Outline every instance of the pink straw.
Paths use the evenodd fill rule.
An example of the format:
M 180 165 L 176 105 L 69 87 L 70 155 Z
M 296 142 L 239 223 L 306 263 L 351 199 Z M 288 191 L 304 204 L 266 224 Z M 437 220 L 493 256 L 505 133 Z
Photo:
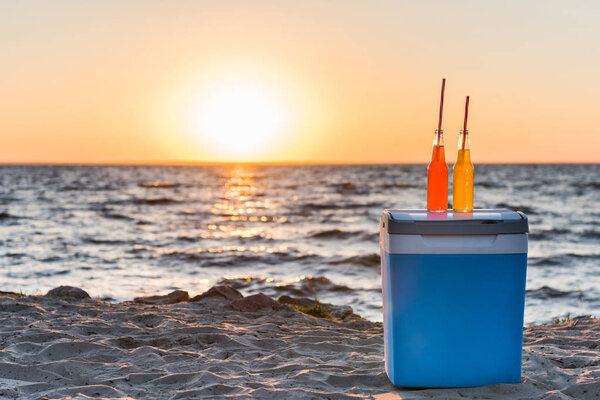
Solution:
M 466 97 L 465 112 L 463 128 L 462 147 L 460 148 L 464 149 L 466 144 L 467 126 L 468 115 L 469 103 L 469 96 Z
M 444 98 L 445 84 L 445 78 L 443 78 L 442 83 L 441 94 L 440 109 L 439 113 L 438 132 L 442 131 L 441 130 L 442 121 L 443 107 Z

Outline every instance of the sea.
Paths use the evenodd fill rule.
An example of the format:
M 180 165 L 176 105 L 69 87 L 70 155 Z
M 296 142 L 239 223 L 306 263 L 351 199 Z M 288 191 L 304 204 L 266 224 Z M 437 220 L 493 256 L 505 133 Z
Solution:
M 326 303 L 349 306 L 369 320 L 382 321 L 382 304 L 378 233 L 379 220 L 385 208 L 425 208 L 426 199 L 426 165 L 236 165 L 190 166 L 100 166 L 0 165 L 0 290 L 36 295 L 60 285 L 79 286 L 101 301 L 115 302 L 182 289 L 196 295 L 217 284 L 229 284 L 247 295 L 261 292 L 276 297 L 284 295 L 314 298 Z M 569 316 L 600 314 L 600 164 L 523 165 L 480 164 L 475 168 L 475 207 L 520 210 L 528 216 L 530 224 L 525 324 L 543 323 Z

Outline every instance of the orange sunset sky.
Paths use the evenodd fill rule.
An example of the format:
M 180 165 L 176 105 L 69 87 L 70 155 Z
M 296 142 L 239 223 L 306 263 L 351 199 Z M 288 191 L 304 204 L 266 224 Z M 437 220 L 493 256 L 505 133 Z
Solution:
M 453 160 L 466 95 L 472 96 L 469 125 L 474 162 L 600 162 L 600 54 L 598 50 L 600 2 L 524 1 L 238 1 L 73 1 L 2 1 L 0 9 L 0 163 L 58 162 L 62 163 L 197 162 L 234 161 L 367 162 L 425 162 L 429 159 L 433 132 L 436 127 L 441 77 L 447 78 L 444 128 L 449 162 Z

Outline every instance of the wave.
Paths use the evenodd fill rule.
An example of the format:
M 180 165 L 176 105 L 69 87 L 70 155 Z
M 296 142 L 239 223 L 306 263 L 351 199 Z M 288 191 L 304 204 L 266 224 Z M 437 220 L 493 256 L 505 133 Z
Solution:
M 3 220 L 18 219 L 22 218 L 8 213 L 6 212 L 0 212 L 0 221 Z
M 419 186 L 418 185 L 407 183 L 395 182 L 397 183 L 383 184 L 377 184 L 373 186 L 377 188 L 380 189 L 401 189 L 416 188 Z
M 567 253 L 566 256 L 568 257 L 580 259 L 598 259 L 600 258 L 600 254 L 596 253 L 589 254 L 571 253 Z
M 600 182 L 586 182 L 584 183 L 575 183 L 574 186 L 578 188 L 585 189 L 600 189 Z
M 83 185 L 78 186 L 74 185 L 67 185 L 60 187 L 58 190 L 62 192 L 69 191 L 78 191 L 89 190 L 89 188 Z
M 542 240 L 543 239 L 551 239 L 556 235 L 562 235 L 571 233 L 571 230 L 567 229 L 557 228 L 553 228 L 553 229 L 537 231 L 532 231 L 534 232 L 529 233 L 529 238 L 532 239 Z
M 280 283 L 276 282 L 272 279 L 261 278 L 248 276 L 243 277 L 225 278 L 217 283 L 221 285 L 228 285 L 239 290 L 246 290 L 252 292 L 257 292 L 259 291 L 278 296 L 285 295 L 297 297 L 308 297 L 313 298 L 323 292 L 332 292 L 343 293 L 352 292 L 355 290 L 343 285 L 336 284 L 324 276 L 315 277 L 311 276 L 305 276 L 295 281 L 287 283 Z
M 378 202 L 371 202 L 369 203 L 305 203 L 300 206 L 303 211 L 311 212 L 316 211 L 332 210 L 355 209 L 370 208 L 379 207 L 383 207 L 382 203 Z
M 310 212 L 313 211 L 334 210 L 342 208 L 339 204 L 329 203 L 306 203 L 301 205 L 302 210 Z
M 178 241 L 191 242 L 197 242 L 203 239 L 199 236 L 189 236 L 181 235 L 183 236 L 178 236 L 177 239 Z
M 500 183 L 489 181 L 476 181 L 473 186 L 489 189 L 504 188 L 507 186 L 505 185 Z
M 23 217 L 13 215 L 6 212 L 0 212 L 0 224 L 4 225 L 5 226 L 13 226 L 18 225 L 20 224 L 19 219 L 20 221 Z
M 136 219 L 120 213 L 115 212 L 112 208 L 108 207 L 104 204 L 92 204 L 91 209 L 96 211 L 100 213 L 104 218 L 111 219 L 124 220 L 133 221 Z
M 378 243 L 380 235 L 378 231 L 375 231 L 375 233 L 363 233 L 362 236 L 362 240 L 367 241 Z
M 569 291 L 563 291 L 547 286 L 543 286 L 537 289 L 527 289 L 526 293 L 528 297 L 539 299 L 550 299 L 557 298 L 574 296 L 580 299 L 584 296 L 583 292 L 579 290 Z
M 89 237 L 82 237 L 81 240 L 82 242 L 92 244 L 102 244 L 117 245 L 121 245 L 126 243 L 125 241 L 119 240 L 104 239 Z
M 332 185 L 336 192 L 343 195 L 352 195 L 356 196 L 361 195 L 368 195 L 370 189 L 368 185 L 359 185 L 349 182 L 341 183 Z
M 600 238 L 600 232 L 591 230 L 587 230 L 582 233 L 582 237 L 587 238 L 597 239 Z
M 131 221 L 135 220 L 136 219 L 122 214 L 109 212 L 103 212 L 102 215 L 104 217 L 110 219 L 126 220 Z
M 50 263 L 60 261 L 64 258 L 57 255 L 54 255 L 43 258 L 42 258 L 38 260 L 42 262 L 46 262 Z
M 144 182 L 138 185 L 140 186 L 138 187 L 147 188 L 161 189 L 170 188 L 176 188 L 182 185 L 178 184 L 180 183 L 165 182 L 161 182 L 155 181 L 157 182 Z
M 48 277 L 60 275 L 65 275 L 70 273 L 70 271 L 68 270 L 61 270 L 57 271 L 38 271 L 33 274 L 37 277 Z
M 354 183 L 346 182 L 344 183 L 340 183 L 332 185 L 339 190 L 346 191 L 353 191 L 357 189 L 357 187 Z
M 566 261 L 563 257 L 559 256 L 557 257 L 542 257 L 538 258 L 530 257 L 528 260 L 528 265 L 531 266 L 555 266 L 566 265 Z
M 360 231 L 347 231 L 336 229 L 328 229 L 330 230 L 314 231 L 309 233 L 308 237 L 315 239 L 330 240 L 345 240 L 353 238 L 362 241 L 377 241 L 380 233 L 368 233 Z
M 371 253 L 372 254 L 359 255 L 331 261 L 328 263 L 331 265 L 340 265 L 349 264 L 368 267 L 376 267 L 380 265 L 380 258 L 379 254 Z
M 211 249 L 210 250 L 198 249 L 193 251 L 177 250 L 172 250 L 161 254 L 161 257 L 170 258 L 175 258 L 179 260 L 186 261 L 200 262 L 202 267 L 238 267 L 247 266 L 251 264 L 260 264 L 277 265 L 283 262 L 309 262 L 321 257 L 314 255 L 296 255 L 286 252 L 272 252 L 266 251 L 260 252 L 256 252 L 249 249 L 224 249 Z
M 10 253 L 6 253 L 2 256 L 13 258 L 21 258 L 26 256 L 26 254 L 25 253 L 17 252 L 12 252 Z
M 418 186 L 419 185 L 404 183 L 397 183 L 393 185 L 396 188 L 417 188 Z
M 9 196 L 6 196 L 0 195 L 0 204 L 2 205 L 6 205 L 13 202 L 18 200 L 17 198 Z
M 108 200 L 100 204 L 99 204 L 101 209 L 108 209 L 109 206 L 118 205 L 157 205 L 174 204 L 181 203 L 181 201 L 166 197 L 159 197 L 157 198 L 137 198 L 122 200 Z
M 285 217 L 280 217 L 268 215 L 239 215 L 234 211 L 229 212 L 220 212 L 212 213 L 208 214 L 204 212 L 196 212 L 192 214 L 188 213 L 182 215 L 209 215 L 212 217 L 218 218 L 221 221 L 244 222 L 244 221 L 255 222 L 273 222 L 277 221 L 283 223 L 287 221 Z
M 530 257 L 528 260 L 528 264 L 532 266 L 564 266 L 571 265 L 573 259 L 586 260 L 595 260 L 600 259 L 600 254 L 587 254 L 569 253 L 564 254 L 551 257 L 538 257 L 540 258 Z
M 138 205 L 160 205 L 169 204 L 180 203 L 180 201 L 169 198 L 140 198 L 132 200 L 132 203 Z
M 332 230 L 327 230 L 314 232 L 310 234 L 310 238 L 327 239 L 347 239 L 352 237 L 356 237 L 361 233 L 359 232 L 344 231 L 337 229 L 330 229 Z

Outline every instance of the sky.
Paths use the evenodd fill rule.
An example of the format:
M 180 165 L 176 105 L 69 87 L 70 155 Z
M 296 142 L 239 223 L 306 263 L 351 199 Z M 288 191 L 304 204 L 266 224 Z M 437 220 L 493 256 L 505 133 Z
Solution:
M 431 155 L 432 136 L 437 124 L 441 78 L 447 78 L 443 124 L 448 162 L 455 160 L 457 137 L 462 125 L 465 95 L 470 95 L 469 128 L 473 162 L 600 162 L 600 54 L 598 50 L 600 1 L 524 1 L 312 1 L 77 1 L 2 1 L 0 9 L 0 163 L 49 163 L 229 162 L 234 161 L 286 162 L 380 163 L 427 162 Z

